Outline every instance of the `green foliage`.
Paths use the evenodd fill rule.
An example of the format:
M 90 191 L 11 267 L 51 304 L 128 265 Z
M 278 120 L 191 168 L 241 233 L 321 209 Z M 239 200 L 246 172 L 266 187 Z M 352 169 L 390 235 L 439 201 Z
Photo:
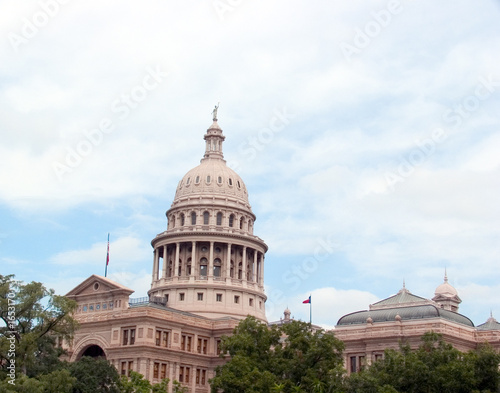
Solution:
M 412 352 L 407 345 L 401 345 L 399 351 L 386 349 L 384 359 L 377 362 L 363 372 L 352 374 L 347 380 L 347 392 L 365 393 L 398 392 L 427 393 L 468 393 L 476 391 L 487 392 L 499 392 L 499 374 L 498 367 L 500 360 L 500 355 L 488 346 L 482 346 L 476 351 L 462 353 L 443 340 L 441 335 L 431 332 L 425 334 L 422 339 L 422 343 L 418 350 Z
M 120 393 L 120 378 L 116 369 L 104 358 L 100 358 L 82 357 L 81 359 L 68 365 L 69 370 L 72 376 L 76 378 L 73 391 L 75 393 Z
M 48 373 L 60 367 L 59 357 L 61 353 L 60 349 L 56 347 L 54 337 L 70 340 L 77 326 L 77 322 L 73 319 L 72 314 L 76 307 L 76 303 L 62 296 L 55 295 L 54 291 L 46 289 L 41 283 L 33 282 L 26 284 L 15 280 L 13 275 L 4 276 L 0 275 L 0 318 L 6 326 L 0 326 L 0 366 L 4 365 L 9 356 L 8 349 L 10 344 L 9 339 L 15 340 L 16 370 L 30 376 L 35 376 L 41 373 Z M 1 371 L 5 372 L 4 366 Z
M 215 377 L 211 380 L 212 392 L 222 391 L 226 393 L 239 392 L 261 392 L 265 393 L 278 392 L 288 393 L 295 392 L 321 392 L 326 391 L 327 387 L 334 386 L 333 380 L 339 380 L 344 372 L 342 366 L 342 356 L 343 344 L 330 333 L 326 333 L 321 330 L 312 332 L 308 323 L 296 321 L 280 326 L 270 327 L 252 317 L 248 317 L 235 328 L 233 335 L 222 339 L 222 353 L 230 355 L 231 359 L 224 365 L 217 368 Z

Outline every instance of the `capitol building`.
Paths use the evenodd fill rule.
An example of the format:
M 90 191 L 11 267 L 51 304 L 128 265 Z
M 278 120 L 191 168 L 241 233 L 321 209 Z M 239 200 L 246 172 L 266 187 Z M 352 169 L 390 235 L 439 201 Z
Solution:
M 169 377 L 171 392 L 173 380 L 177 380 L 193 393 L 210 393 L 208 380 L 214 376 L 215 368 L 225 361 L 219 356 L 221 337 L 231 333 L 240 320 L 250 315 L 266 323 L 264 280 L 266 243 L 254 233 L 255 216 L 250 205 L 248 191 L 242 178 L 226 165 L 223 154 L 224 135 L 217 122 L 217 110 L 214 110 L 213 122 L 204 135 L 205 151 L 200 164 L 186 173 L 179 181 L 172 204 L 166 212 L 167 225 L 151 242 L 153 252 L 151 285 L 147 298 L 131 299 L 132 290 L 106 277 L 92 275 L 65 295 L 76 301 L 78 306 L 75 316 L 80 325 L 68 350 L 69 361 L 75 361 L 83 356 L 104 357 L 122 374 L 127 375 L 133 370 L 142 374 L 153 384 Z M 437 288 L 434 298 L 426 299 L 412 294 L 404 287 L 394 296 L 369 306 L 369 309 L 348 314 L 339 320 L 335 329 L 335 335 L 346 343 L 344 358 L 347 372 L 355 372 L 381 357 L 385 348 L 397 348 L 399 341 L 405 338 L 415 348 L 422 334 L 430 330 L 442 333 L 446 340 L 462 350 L 475 349 L 480 342 L 487 341 L 500 350 L 500 324 L 492 317 L 484 324 L 477 327 L 466 317 L 458 313 L 460 298 L 445 276 L 445 282 Z M 285 321 L 290 320 L 290 311 L 285 309 Z

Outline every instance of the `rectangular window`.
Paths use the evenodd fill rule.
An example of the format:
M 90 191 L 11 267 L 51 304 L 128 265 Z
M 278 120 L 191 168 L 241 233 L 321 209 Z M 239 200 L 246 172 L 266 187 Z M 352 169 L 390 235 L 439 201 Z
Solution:
M 193 338 L 192 336 L 183 334 L 182 336 L 181 334 L 181 350 L 185 350 L 186 351 L 191 352 L 192 348 L 192 342 Z
M 163 331 L 162 334 L 162 346 L 164 347 L 168 347 L 169 336 L 169 332 L 165 331 Z
M 166 377 L 166 366 L 168 366 L 164 363 L 162 363 L 161 366 L 161 370 L 160 377 L 161 379 L 165 379 Z
M 216 301 L 218 302 L 222 302 L 222 294 L 216 294 Z
M 130 376 L 130 371 L 134 370 L 133 369 L 133 361 L 129 361 L 128 363 L 128 367 L 127 376 Z
M 249 306 L 252 307 L 253 307 L 253 299 L 249 299 Z
M 127 329 L 123 329 L 122 332 L 122 345 L 133 345 L 135 342 L 135 328 L 129 328 Z
M 156 346 L 160 346 L 161 340 L 161 331 L 157 330 L 156 329 L 155 338 L 155 342 Z
M 357 372 L 356 362 L 356 358 L 355 356 L 351 356 L 350 359 L 350 372 L 353 373 Z
M 185 297 L 185 294 L 184 293 L 180 293 L 179 295 L 179 299 L 180 301 L 184 301 Z
M 216 277 L 220 277 L 221 275 L 221 266 L 215 266 L 213 267 L 214 271 L 214 276 Z
M 153 377 L 154 379 L 158 379 L 159 377 L 159 368 L 160 364 L 156 362 L 154 364 L 153 373 Z
M 127 362 L 121 362 L 121 375 L 126 375 L 127 371 Z
M 206 370 L 202 370 L 201 375 L 201 384 L 204 385 L 205 385 L 206 377 Z
M 220 355 L 221 351 L 221 339 L 216 339 L 215 343 L 216 345 L 216 354 L 219 355 Z
M 236 295 L 234 297 L 234 303 L 238 304 L 239 302 L 240 297 Z
M 190 375 L 190 368 L 185 366 L 180 366 L 179 371 L 179 382 L 182 382 L 187 384 L 189 383 Z
M 359 370 L 362 371 L 363 371 L 366 365 L 365 358 L 365 356 L 360 356 L 359 359 Z
M 156 346 L 159 346 L 168 347 L 169 336 L 169 332 L 167 331 L 157 329 L 155 333 L 155 342 Z
M 197 297 L 198 301 L 203 301 L 203 293 L 197 293 Z
M 208 342 L 208 338 L 198 338 L 197 352 L 200 353 L 207 354 Z

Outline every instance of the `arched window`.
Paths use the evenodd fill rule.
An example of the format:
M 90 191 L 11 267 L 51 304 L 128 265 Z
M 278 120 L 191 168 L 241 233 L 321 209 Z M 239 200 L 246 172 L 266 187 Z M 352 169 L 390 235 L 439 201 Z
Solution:
M 173 269 L 173 263 L 170 259 L 169 264 L 168 273 L 168 277 L 172 277 Z
M 229 186 L 232 186 L 233 185 L 232 178 L 229 178 L 228 181 Z
M 203 220 L 204 225 L 208 225 L 209 223 L 209 212 L 207 211 L 206 210 L 203 214 Z
M 192 260 L 190 256 L 187 260 L 186 273 L 187 276 L 190 276 L 191 274 Z
M 218 176 L 218 184 L 222 184 L 223 181 L 222 176 Z
M 231 260 L 230 265 L 230 277 L 233 278 L 234 278 L 234 262 L 235 261 Z
M 206 277 L 207 275 L 207 268 L 208 260 L 205 258 L 201 258 L 200 261 L 200 276 L 202 277 Z
M 190 183 L 190 177 L 188 177 L 186 183 L 187 187 Z
M 173 229 L 175 226 L 175 217 L 173 214 L 171 217 L 171 223 Z
M 242 277 L 242 262 L 240 262 L 238 266 L 238 279 L 240 279 L 241 281 Z
M 252 221 L 250 219 L 248 222 L 248 232 L 251 233 L 251 225 Z
M 180 259 L 179 258 L 178 274 L 179 278 L 182 274 L 181 274 L 182 272 L 182 260 Z
M 199 184 L 200 180 L 200 176 L 198 174 L 195 179 L 195 184 Z
M 207 175 L 206 180 L 207 184 L 210 184 L 211 182 L 211 176 L 209 175 Z
M 244 221 L 243 217 L 241 218 L 240 219 L 240 226 L 239 224 L 240 230 L 243 229 L 243 225 Z
M 191 214 L 191 225 L 196 225 L 196 214 L 197 213 L 193 212 Z
M 217 258 L 214 260 L 213 275 L 215 277 L 220 277 L 221 275 L 221 259 Z
M 232 213 L 229 218 L 229 227 L 233 227 L 234 225 L 234 216 Z
M 220 212 L 218 212 L 216 218 L 216 222 L 218 226 L 221 226 L 222 224 L 222 213 Z
M 185 217 L 184 213 L 181 213 L 180 218 L 180 225 L 183 226 L 185 225 Z

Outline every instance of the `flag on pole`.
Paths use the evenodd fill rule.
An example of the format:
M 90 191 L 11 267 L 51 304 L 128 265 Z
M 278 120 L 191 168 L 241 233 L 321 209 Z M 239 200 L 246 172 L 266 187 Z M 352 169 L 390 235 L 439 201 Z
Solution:
M 109 232 L 108 234 L 107 251 L 106 263 L 105 272 L 105 277 L 107 277 L 107 269 L 109 262 Z
M 310 323 L 312 326 L 312 307 L 311 296 L 310 294 L 309 298 L 303 301 L 303 304 L 309 304 L 310 308 Z

